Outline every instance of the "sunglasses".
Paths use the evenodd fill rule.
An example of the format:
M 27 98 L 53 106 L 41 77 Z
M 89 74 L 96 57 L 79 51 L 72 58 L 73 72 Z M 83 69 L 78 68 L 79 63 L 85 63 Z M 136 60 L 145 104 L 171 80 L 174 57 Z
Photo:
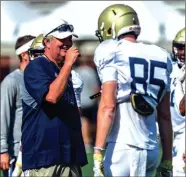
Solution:
M 59 26 L 48 33 L 47 33 L 46 37 L 47 36 L 52 33 L 56 31 L 63 32 L 67 32 L 68 31 L 73 32 L 74 30 L 74 29 L 73 25 L 67 24 L 63 24 Z

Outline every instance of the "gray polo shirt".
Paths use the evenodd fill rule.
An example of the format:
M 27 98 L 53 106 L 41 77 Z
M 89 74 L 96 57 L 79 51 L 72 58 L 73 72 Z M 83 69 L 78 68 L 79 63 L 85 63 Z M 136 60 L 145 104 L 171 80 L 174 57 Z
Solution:
M 21 81 L 23 78 L 23 73 L 18 69 L 16 69 L 16 70 L 7 75 L 1 84 L 1 120 L 0 124 L 1 128 L 0 127 L 1 132 L 0 139 L 1 146 L 0 151 L 1 153 L 8 152 L 10 156 L 16 156 L 18 155 L 19 147 L 19 143 L 21 139 L 21 134 L 22 114 L 22 104 L 20 96 L 20 85 Z

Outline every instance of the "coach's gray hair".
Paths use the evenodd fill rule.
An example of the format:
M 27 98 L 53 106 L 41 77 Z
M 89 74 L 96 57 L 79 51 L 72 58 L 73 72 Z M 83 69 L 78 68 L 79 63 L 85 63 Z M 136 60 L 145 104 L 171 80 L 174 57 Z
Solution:
M 44 40 L 51 41 L 53 40 L 53 36 L 51 35 L 44 37 L 43 40 L 43 45 L 45 46 Z

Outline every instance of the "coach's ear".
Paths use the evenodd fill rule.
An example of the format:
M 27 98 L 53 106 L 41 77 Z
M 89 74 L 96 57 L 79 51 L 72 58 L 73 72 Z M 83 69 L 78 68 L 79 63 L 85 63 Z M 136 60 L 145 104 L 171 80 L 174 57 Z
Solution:
M 50 48 L 50 44 L 53 38 L 53 36 L 48 36 L 43 39 L 43 44 L 46 48 Z

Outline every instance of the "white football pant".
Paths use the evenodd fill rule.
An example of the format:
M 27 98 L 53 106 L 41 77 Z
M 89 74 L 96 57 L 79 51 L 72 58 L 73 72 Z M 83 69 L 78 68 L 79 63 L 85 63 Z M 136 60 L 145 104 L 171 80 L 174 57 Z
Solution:
M 110 176 L 108 177 L 115 176 L 153 176 L 158 165 L 159 159 L 159 149 L 151 150 L 139 149 L 141 148 L 134 147 L 127 145 L 117 145 L 120 143 L 109 143 L 107 147 L 104 162 L 104 172 L 105 176 Z

